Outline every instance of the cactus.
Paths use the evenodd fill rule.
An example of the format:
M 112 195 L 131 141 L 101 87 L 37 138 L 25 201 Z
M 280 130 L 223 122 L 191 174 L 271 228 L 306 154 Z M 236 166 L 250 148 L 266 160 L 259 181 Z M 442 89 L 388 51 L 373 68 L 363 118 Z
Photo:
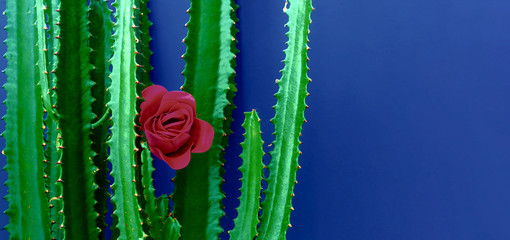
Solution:
M 60 115 L 59 126 L 62 131 L 63 148 L 62 152 L 63 190 L 65 220 L 63 226 L 66 230 L 66 238 L 73 239 L 96 239 L 99 232 L 95 222 L 98 213 L 94 210 L 95 201 L 93 196 L 97 186 L 94 181 L 94 175 L 97 170 L 93 163 L 94 152 L 91 147 L 92 143 L 90 138 L 91 130 L 91 124 L 94 118 L 91 105 L 94 100 L 91 94 L 91 90 L 93 83 L 90 79 L 90 71 L 93 67 L 90 63 L 89 56 L 91 50 L 88 44 L 89 33 L 88 28 L 88 7 L 86 3 L 72 0 L 62 0 L 60 6 L 60 36 L 56 37 L 60 39 L 60 45 L 58 66 L 56 70 L 57 82 L 57 88 L 56 92 L 58 96 L 56 106 Z
M 6 123 L 6 128 L 3 135 L 7 140 L 3 153 L 7 158 L 7 163 L 4 169 L 8 172 L 8 179 L 5 184 L 10 189 L 6 198 L 9 203 L 9 208 L 4 212 L 10 217 L 10 222 L 5 228 L 9 231 L 11 239 L 48 239 L 50 235 L 50 223 L 48 207 L 44 190 L 43 170 L 44 166 L 43 129 L 43 108 L 41 100 L 41 83 L 45 74 L 40 71 L 46 67 L 37 63 L 46 61 L 40 54 L 39 48 L 44 47 L 38 41 L 38 33 L 43 30 L 37 22 L 37 8 L 43 6 L 36 6 L 36 0 L 22 0 L 20 1 L 8 1 L 6 7 L 8 37 L 6 41 L 8 48 L 5 56 L 8 61 L 8 65 L 5 71 L 8 77 L 7 83 L 3 87 L 7 92 L 7 98 L 4 103 L 7 107 L 7 112 L 3 119 Z
M 234 57 L 232 42 L 236 40 L 232 35 L 232 29 L 234 22 L 231 16 L 232 9 L 231 0 L 212 1 L 202 0 L 192 0 L 189 11 L 190 19 L 186 25 L 189 30 L 188 35 L 184 41 L 187 46 L 187 50 L 183 57 L 187 63 L 183 73 L 186 79 L 182 89 L 195 97 L 197 104 L 197 116 L 213 125 L 215 136 L 209 152 L 194 155 L 189 165 L 184 169 L 177 171 L 175 181 L 175 189 L 173 196 L 175 216 L 183 226 L 182 233 L 184 239 L 217 239 L 222 230 L 220 226 L 220 219 L 224 214 L 222 207 L 222 202 L 224 195 L 221 189 L 223 170 L 221 152 L 225 143 L 222 139 L 228 137 L 224 130 L 225 109 L 229 104 L 227 94 L 230 89 L 229 80 L 234 74 L 231 61 Z
M 63 208 L 63 190 L 62 181 L 57 181 L 62 178 L 62 168 L 61 164 L 62 158 L 62 148 L 61 131 L 59 127 L 58 120 L 47 116 L 44 121 L 46 128 L 46 132 L 47 136 L 46 141 L 47 145 L 45 151 L 45 175 L 48 176 L 46 184 L 48 195 L 48 201 L 50 205 L 51 228 L 50 230 L 52 239 L 62 239 L 65 233 L 65 229 L 61 227 L 64 221 Z M 47 44 L 46 61 L 47 71 L 49 72 L 48 77 L 49 82 L 48 86 L 48 90 L 51 102 L 51 106 L 56 105 L 56 100 L 57 96 L 55 91 L 57 83 L 55 72 L 58 62 L 57 54 L 60 48 L 60 44 L 58 38 L 60 31 L 58 24 L 60 20 L 60 16 L 58 11 L 60 2 L 59 0 L 46 0 L 45 5 L 45 13 L 47 16 L 47 33 L 49 37 L 46 40 Z
M 95 100 L 92 105 L 92 110 L 96 117 L 97 122 L 101 117 L 105 116 L 109 119 L 109 110 L 107 106 L 110 97 L 109 92 L 105 90 L 110 86 L 111 82 L 109 77 L 111 65 L 109 61 L 112 55 L 112 49 L 113 40 L 111 36 L 113 25 L 111 18 L 111 10 L 108 8 L 106 0 L 90 0 L 88 20 L 90 21 L 89 28 L 91 35 L 89 39 L 89 44 L 92 50 L 90 56 L 91 63 L 94 67 L 91 73 L 91 78 L 94 83 L 92 90 L 92 95 Z M 95 201 L 96 199 L 95 209 L 98 213 L 96 223 L 100 230 L 98 235 L 98 239 L 104 239 L 104 232 L 106 227 L 105 218 L 107 211 L 107 203 L 109 196 L 108 190 L 109 182 L 107 179 L 108 169 L 108 145 L 106 143 L 109 137 L 110 120 L 106 120 L 103 124 L 92 129 L 92 148 L 97 154 L 93 159 L 97 170 L 95 177 L 95 181 L 98 186 L 95 192 Z
M 170 198 L 166 195 L 156 197 L 152 178 L 153 160 L 139 122 L 142 89 L 153 84 L 150 80 L 150 28 L 148 0 L 116 0 L 112 6 L 116 9 L 114 25 L 106 0 L 77 1 L 69 0 L 7 0 L 7 19 L 7 82 L 4 86 L 7 92 L 4 136 L 7 141 L 3 152 L 7 158 L 6 164 L 9 208 L 5 213 L 11 218 L 6 228 L 12 239 L 105 239 L 108 192 L 108 173 L 114 178 L 112 201 L 114 207 L 112 233 L 112 239 L 217 239 L 223 231 L 219 223 L 224 214 L 222 183 L 224 156 L 231 130 L 233 102 L 237 89 L 235 83 L 237 18 L 236 13 L 238 6 L 231 0 L 191 0 L 186 46 L 183 90 L 193 94 L 196 100 L 197 117 L 210 123 L 216 132 L 210 151 L 193 155 L 189 166 L 176 172 L 173 211 L 169 205 Z M 304 118 L 307 78 L 307 39 L 312 8 L 310 0 L 290 0 L 290 9 L 284 8 L 289 17 L 289 41 L 276 100 L 274 122 L 275 134 L 264 201 L 260 203 L 264 167 L 260 120 L 255 110 L 245 113 L 245 136 L 240 170 L 243 174 L 240 203 L 234 229 L 229 232 L 231 239 L 284 239 L 290 223 L 291 203 L 298 165 L 300 134 Z M 113 166 L 108 170 L 108 160 Z
M 261 184 L 261 179 L 263 179 L 263 168 L 265 167 L 262 161 L 263 155 L 265 154 L 263 150 L 263 142 L 261 137 L 260 124 L 260 119 L 254 109 L 252 112 L 245 112 L 245 121 L 243 125 L 245 132 L 244 136 L 246 140 L 240 145 L 244 148 L 241 156 L 243 163 L 239 169 L 243 175 L 241 179 L 242 183 L 241 191 L 240 204 L 237 210 L 238 214 L 237 218 L 234 220 L 235 228 L 229 232 L 231 239 L 254 239 L 254 237 L 258 235 L 257 228 L 258 222 L 259 224 L 260 194 L 262 189 Z
M 276 116 L 271 120 L 275 126 L 275 132 L 274 149 L 270 152 L 271 160 L 269 166 L 268 188 L 264 193 L 266 198 L 262 203 L 262 220 L 259 229 L 261 239 L 285 239 L 287 227 L 291 227 L 290 220 L 290 213 L 293 209 L 291 201 L 294 196 L 293 189 L 296 182 L 296 174 L 299 167 L 298 160 L 300 153 L 299 148 L 300 142 L 299 137 L 301 133 L 302 125 L 306 121 L 304 117 L 304 111 L 307 107 L 305 100 L 308 94 L 306 87 L 311 80 L 307 75 L 308 68 L 307 64 L 308 60 L 307 53 L 309 49 L 307 45 L 311 12 L 313 8 L 310 0 L 290 0 L 290 8 L 286 9 L 287 3 L 284 10 L 289 17 L 287 25 L 289 29 L 287 34 L 289 38 L 288 47 L 285 51 L 286 57 L 284 61 L 285 65 L 281 80 L 277 80 L 280 89 L 276 94 L 277 102 L 275 106 Z
M 137 38 L 134 30 L 137 26 L 133 22 L 136 7 L 135 0 L 118 0 L 113 5 L 116 9 L 116 21 L 114 37 L 115 41 L 114 46 L 114 54 L 111 60 L 113 68 L 111 76 L 112 82 L 111 86 L 109 90 L 111 94 L 111 101 L 107 104 L 112 110 L 112 136 L 109 142 L 110 148 L 110 160 L 112 164 L 112 170 L 111 174 L 115 180 L 113 186 L 114 194 L 112 198 L 112 202 L 115 208 L 114 213 L 114 238 L 129 239 L 137 239 L 143 237 L 142 222 L 139 212 L 141 208 L 138 199 L 138 195 L 143 193 L 138 192 L 135 183 L 136 168 L 140 168 L 135 160 L 135 152 L 140 151 L 135 145 L 136 132 L 135 131 L 135 120 L 137 112 L 136 106 L 137 96 L 137 79 L 136 44 Z

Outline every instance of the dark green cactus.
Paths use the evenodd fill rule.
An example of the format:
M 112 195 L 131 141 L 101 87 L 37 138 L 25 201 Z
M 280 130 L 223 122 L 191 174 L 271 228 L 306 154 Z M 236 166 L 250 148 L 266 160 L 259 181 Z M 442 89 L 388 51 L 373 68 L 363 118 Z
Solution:
M 210 1 L 206 0 L 192 0 L 189 11 L 190 19 L 187 25 L 189 32 L 184 41 L 187 46 L 187 50 L 183 57 L 187 63 L 183 73 L 186 79 L 182 89 L 194 96 L 197 103 L 197 117 L 208 122 L 213 126 L 215 134 L 211 148 L 208 152 L 200 154 L 194 154 L 189 165 L 184 169 L 177 171 L 173 196 L 174 206 L 174 214 L 182 225 L 182 235 L 184 239 L 217 239 L 222 230 L 220 226 L 220 219 L 224 214 L 222 203 L 224 196 L 221 187 L 223 180 L 223 164 L 222 153 L 227 135 L 224 129 L 225 113 L 225 108 L 229 105 L 228 92 L 234 90 L 229 87 L 229 80 L 233 75 L 232 61 L 234 55 L 232 29 L 234 22 L 232 18 L 232 0 L 226 0 Z
M 96 223 L 100 230 L 98 239 L 105 239 L 104 232 L 106 227 L 105 218 L 107 211 L 107 203 L 109 196 L 108 190 L 109 182 L 107 179 L 108 169 L 108 145 L 106 143 L 110 135 L 109 131 L 110 125 L 110 120 L 101 121 L 102 117 L 110 118 L 109 111 L 107 104 L 110 98 L 110 94 L 106 89 L 110 86 L 111 82 L 109 77 L 111 65 L 109 61 L 112 55 L 112 51 L 113 39 L 111 38 L 113 25 L 111 18 L 112 11 L 108 8 L 106 0 L 94 0 L 90 1 L 88 18 L 90 22 L 89 26 L 90 32 L 89 44 L 92 50 L 90 56 L 91 63 L 93 66 L 91 73 L 91 79 L 94 83 L 92 90 L 92 95 L 95 99 L 92 105 L 92 111 L 97 116 L 95 120 L 103 123 L 92 129 L 92 148 L 97 154 L 93 159 L 97 170 L 95 177 L 95 181 L 98 186 L 95 192 L 95 198 L 96 200 L 95 209 L 98 213 Z
M 263 150 L 263 142 L 261 137 L 260 124 L 260 119 L 254 109 L 252 112 L 246 112 L 243 126 L 245 130 L 244 136 L 245 140 L 241 145 L 243 149 L 241 156 L 243 163 L 239 169 L 243 175 L 241 179 L 242 183 L 240 200 L 240 204 L 237 209 L 238 215 L 234 221 L 235 227 L 229 234 L 232 240 L 253 239 L 258 235 L 257 226 L 259 223 L 259 216 L 261 192 L 261 181 L 263 178 L 263 171 L 264 165 L 262 159 L 265 154 Z
M 59 125 L 62 131 L 63 146 L 62 157 L 64 210 L 65 218 L 63 226 L 66 230 L 66 238 L 73 239 L 96 239 L 99 233 L 96 223 L 97 213 L 94 209 L 95 202 L 94 193 L 97 187 L 94 181 L 94 175 L 97 170 L 93 163 L 94 152 L 91 147 L 92 143 L 90 138 L 92 123 L 95 117 L 92 111 L 91 105 L 94 100 L 91 94 L 91 89 L 94 83 L 90 79 L 90 71 L 92 67 L 89 56 L 91 50 L 88 44 L 89 33 L 88 28 L 88 7 L 85 1 L 62 0 L 60 7 L 60 36 L 56 37 L 60 39 L 60 49 L 58 53 L 59 60 L 56 71 L 57 79 L 57 107 L 60 117 Z

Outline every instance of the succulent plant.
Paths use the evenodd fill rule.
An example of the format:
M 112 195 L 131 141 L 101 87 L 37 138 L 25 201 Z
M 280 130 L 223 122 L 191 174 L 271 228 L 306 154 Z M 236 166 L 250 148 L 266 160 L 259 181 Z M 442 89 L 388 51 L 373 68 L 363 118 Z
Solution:
M 105 0 L 76 1 L 72 0 L 7 0 L 6 14 L 7 18 L 7 81 L 3 87 L 7 92 L 4 136 L 6 145 L 2 153 L 8 158 L 6 163 L 9 209 L 5 212 L 11 220 L 6 227 L 12 239 L 105 239 L 107 203 L 111 199 L 113 209 L 112 239 L 218 239 L 223 230 L 219 220 L 225 215 L 222 204 L 225 194 L 222 190 L 224 155 L 231 132 L 233 101 L 237 90 L 235 83 L 237 18 L 236 11 L 238 7 L 233 0 L 191 0 L 187 36 L 184 40 L 187 49 L 183 57 L 186 63 L 183 73 L 185 80 L 182 90 L 193 95 L 197 103 L 196 115 L 213 127 L 215 135 L 210 149 L 203 153 L 194 153 L 188 166 L 176 172 L 174 194 L 156 197 L 152 181 L 153 166 L 150 146 L 140 125 L 140 106 L 144 100 L 140 93 L 151 84 L 150 43 L 148 0 L 116 0 L 113 5 L 115 15 Z M 276 95 L 275 117 L 271 120 L 275 126 L 275 136 L 267 180 L 268 186 L 262 193 L 261 182 L 265 178 L 260 120 L 255 110 L 245 113 L 243 154 L 241 198 L 234 229 L 229 232 L 231 239 L 285 239 L 290 220 L 299 155 L 299 137 L 305 117 L 308 77 L 307 58 L 310 17 L 312 9 L 311 0 L 289 0 L 283 11 L 289 16 L 285 65 Z M 112 197 L 108 191 L 110 174 L 114 179 Z M 173 210 L 169 206 L 169 201 L 173 201 Z M 261 202 L 261 193 L 266 198 Z

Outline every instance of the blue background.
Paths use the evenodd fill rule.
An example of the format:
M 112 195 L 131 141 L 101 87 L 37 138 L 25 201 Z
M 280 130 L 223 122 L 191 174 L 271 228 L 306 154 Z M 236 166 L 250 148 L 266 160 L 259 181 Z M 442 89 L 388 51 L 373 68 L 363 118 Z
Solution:
M 293 203 L 295 208 L 291 220 L 293 227 L 288 232 L 289 239 L 510 239 L 510 64 L 510 2 L 505 0 L 437 0 L 425 1 L 397 0 L 389 1 L 361 0 L 349 1 L 319 0 L 314 2 L 310 40 L 310 77 L 314 80 L 309 86 L 310 97 L 306 101 L 312 107 L 305 112 L 308 122 L 304 125 L 301 164 Z M 268 121 L 275 114 L 270 107 L 276 103 L 273 94 L 278 90 L 274 80 L 280 77 L 286 30 L 283 26 L 287 18 L 282 12 L 284 1 L 240 1 L 239 20 L 238 91 L 235 103 L 238 107 L 234 112 L 234 132 L 228 149 L 224 189 L 228 196 L 224 202 L 227 213 L 221 224 L 228 230 L 232 228 L 238 202 L 240 152 L 242 112 L 257 109 L 262 120 L 263 136 L 267 144 L 275 138 L 271 134 L 274 128 Z M 153 81 L 175 91 L 185 81 L 180 74 L 185 64 L 180 57 L 186 49 L 181 42 L 187 31 L 183 26 L 189 18 L 186 12 L 188 1 L 152 0 L 153 40 Z M 173 186 L 169 180 L 174 172 L 164 164 L 157 162 L 156 181 L 157 194 L 170 193 Z M 6 172 L 0 172 L 0 182 L 6 181 Z M 2 198 L 0 209 L 7 209 L 7 203 Z M 0 225 L 7 224 L 8 218 L 1 216 Z M 7 189 L 1 185 L 0 195 L 6 195 Z M 0 68 L 6 68 L 5 59 L 0 59 Z M 0 104 L 0 115 L 5 114 L 5 106 Z M 0 16 L 0 25 L 5 25 L 5 16 Z M 6 32 L 1 30 L 0 39 L 6 39 Z M 0 238 L 6 238 L 7 233 L 1 230 Z M 1 1 L 0 10 L 5 10 L 5 2 Z M 0 52 L 5 53 L 5 45 L 0 45 Z M 1 74 L 0 81 L 5 83 L 5 75 Z M 2 90 L 0 94 L 3 99 L 6 93 Z M 1 166 L 6 161 L 2 155 Z

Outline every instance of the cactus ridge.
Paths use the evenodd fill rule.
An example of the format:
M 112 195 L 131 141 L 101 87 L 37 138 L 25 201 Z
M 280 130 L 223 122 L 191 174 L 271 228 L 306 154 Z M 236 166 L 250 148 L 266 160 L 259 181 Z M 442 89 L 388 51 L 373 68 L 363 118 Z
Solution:
M 222 153 L 227 135 L 224 129 L 225 115 L 225 109 L 228 105 L 229 80 L 234 73 L 231 63 L 234 57 L 232 46 L 233 37 L 232 32 L 233 19 L 231 14 L 232 8 L 232 0 L 211 1 L 203 0 L 192 0 L 189 11 L 190 19 L 186 25 L 188 29 L 188 34 L 184 41 L 187 47 L 186 53 L 182 56 L 187 63 L 184 70 L 185 82 L 182 89 L 194 96 L 197 103 L 197 117 L 208 122 L 214 127 L 215 135 L 211 148 L 207 153 L 193 154 L 189 165 L 184 169 L 177 171 L 173 196 L 174 206 L 173 213 L 183 227 L 181 231 L 183 239 L 216 239 L 223 230 L 220 226 L 220 218 L 224 216 L 222 202 L 224 194 L 221 188 L 223 181 L 223 161 Z M 189 201 L 185 199 L 193 199 L 197 201 Z
M 112 111 L 112 136 L 108 143 L 110 147 L 110 155 L 109 159 L 112 164 L 111 174 L 114 178 L 112 202 L 114 206 L 112 236 L 116 238 L 125 239 L 138 239 L 144 237 L 140 213 L 142 209 L 138 199 L 142 193 L 137 186 L 137 174 L 140 170 L 140 162 L 138 162 L 140 148 L 136 147 L 136 130 L 137 98 L 140 98 L 137 91 L 137 66 L 141 66 L 136 62 L 136 44 L 139 40 L 135 31 L 137 27 L 134 23 L 138 1 L 132 0 L 117 0 L 112 5 L 116 10 L 115 17 L 117 21 L 114 27 L 114 43 L 113 48 L 114 54 L 111 60 L 113 68 L 111 76 L 112 83 L 109 89 L 111 99 L 108 105 Z
M 58 96 L 56 105 L 60 116 L 59 126 L 62 131 L 62 171 L 63 191 L 65 220 L 61 227 L 66 228 L 66 238 L 73 239 L 96 239 L 99 233 L 95 220 L 98 214 L 94 209 L 95 202 L 94 193 L 97 187 L 94 181 L 94 175 L 96 168 L 93 163 L 94 152 L 91 148 L 91 123 L 95 117 L 92 111 L 92 104 L 95 100 L 91 94 L 91 89 L 94 83 L 90 80 L 90 73 L 92 66 L 89 59 L 90 49 L 88 45 L 90 34 L 88 30 L 89 22 L 87 18 L 88 10 L 87 2 L 70 0 L 62 0 L 60 4 L 60 35 L 55 37 L 60 40 L 60 48 L 58 54 L 59 59 L 56 74 L 58 79 L 56 92 Z
M 5 198 L 9 203 L 9 208 L 4 212 L 10 219 L 9 223 L 5 228 L 10 234 L 10 239 L 47 239 L 50 235 L 49 229 L 50 227 L 49 210 L 45 195 L 45 183 L 42 179 L 44 174 L 43 119 L 43 108 L 41 100 L 41 88 L 40 84 L 42 68 L 33 63 L 40 62 L 39 53 L 40 44 L 38 38 L 40 30 L 37 15 L 38 7 L 35 0 L 21 0 L 19 1 L 7 1 L 6 8 L 7 24 L 6 28 L 8 35 L 6 40 L 7 50 L 5 57 L 9 62 L 6 69 L 7 81 L 3 86 L 7 93 L 7 97 L 4 103 L 7 108 L 6 114 L 3 118 L 6 123 L 6 128 L 2 134 L 6 140 L 6 145 L 2 153 L 6 155 L 7 163 L 4 168 L 8 173 L 8 178 L 5 184 L 10 190 Z M 33 128 L 28 128 L 24 126 L 33 126 Z
M 149 10 L 148 5 L 149 0 L 140 0 L 139 13 L 137 17 L 139 20 L 138 30 L 139 34 L 139 39 L 141 40 L 137 46 L 139 54 L 140 60 L 136 60 L 141 63 L 141 74 L 139 78 L 141 83 L 147 86 L 152 85 L 150 78 L 150 73 L 153 69 L 151 64 L 150 59 L 153 53 L 150 48 L 150 43 L 152 40 L 149 29 L 153 24 L 149 19 L 149 15 L 151 11 Z
M 245 120 L 242 126 L 245 130 L 244 141 L 241 145 L 243 150 L 240 156 L 243 160 L 242 166 L 239 169 L 242 173 L 241 183 L 242 182 L 240 201 L 240 205 L 237 209 L 238 215 L 234 222 L 235 226 L 233 230 L 229 232 L 231 239 L 253 239 L 258 235 L 257 226 L 259 223 L 259 216 L 261 192 L 261 180 L 263 177 L 263 170 L 264 166 L 263 161 L 264 151 L 260 128 L 260 119 L 255 110 L 245 113 Z
M 271 161 L 268 166 L 269 172 L 268 185 L 262 206 L 261 224 L 259 228 L 260 239 L 285 239 L 287 230 L 290 226 L 290 214 L 293 209 L 291 201 L 294 195 L 293 190 L 296 183 L 296 174 L 299 167 L 298 160 L 300 153 L 299 148 L 300 142 L 299 137 L 301 133 L 302 125 L 305 121 L 304 111 L 307 107 L 305 100 L 308 94 L 307 85 L 310 80 L 307 75 L 308 48 L 307 44 L 308 40 L 309 28 L 311 21 L 310 16 L 313 8 L 310 0 L 289 0 L 290 8 L 287 9 L 287 2 L 283 10 L 289 18 L 287 25 L 289 29 L 287 35 L 289 39 L 288 48 L 284 51 L 286 56 L 281 80 L 276 80 L 280 90 L 275 94 L 277 101 L 275 108 L 276 113 L 272 121 L 275 127 L 275 139 L 273 143 L 274 147 L 270 153 Z
M 108 8 L 107 1 L 103 0 L 93 0 L 90 1 L 88 18 L 90 22 L 89 26 L 90 32 L 89 44 L 92 51 L 90 55 L 91 63 L 94 67 L 91 72 L 91 78 L 94 83 L 92 90 L 92 95 L 96 100 L 92 105 L 92 110 L 96 117 L 96 123 L 101 122 L 100 117 L 105 116 L 110 119 L 109 110 L 107 104 L 110 98 L 110 94 L 106 89 L 111 85 L 110 74 L 110 61 L 112 54 L 113 39 L 111 38 L 113 25 L 111 18 L 112 11 Z M 109 196 L 108 190 L 109 182 L 107 178 L 108 172 L 108 145 L 106 143 L 110 136 L 109 130 L 111 123 L 107 120 L 92 130 L 92 149 L 98 154 L 94 156 L 93 160 L 96 167 L 95 180 L 98 186 L 95 192 L 95 198 L 96 200 L 95 209 L 98 213 L 96 223 L 100 231 L 98 235 L 98 239 L 105 239 L 104 231 L 106 227 L 105 218 L 107 211 L 107 203 Z
M 62 178 L 62 168 L 61 164 L 62 158 L 62 149 L 58 146 L 62 146 L 61 133 L 58 122 L 47 115 L 44 121 L 46 129 L 46 137 L 45 141 L 47 145 L 45 149 L 45 167 L 46 183 L 47 197 L 50 207 L 51 228 L 50 230 L 52 239 L 63 239 L 65 235 L 65 229 L 61 227 L 64 220 L 64 216 L 62 212 L 64 208 L 63 203 L 63 190 L 62 181 L 57 181 Z M 46 63 L 49 81 L 48 90 L 51 102 L 51 106 L 56 105 L 57 97 L 55 90 L 57 82 L 54 69 L 55 70 L 58 63 L 58 57 L 54 53 L 59 51 L 59 40 L 55 37 L 60 35 L 60 29 L 57 24 L 60 20 L 59 14 L 57 10 L 60 4 L 59 0 L 44 0 L 45 12 L 47 16 L 46 22 L 48 38 L 46 39 L 47 51 L 45 51 Z

